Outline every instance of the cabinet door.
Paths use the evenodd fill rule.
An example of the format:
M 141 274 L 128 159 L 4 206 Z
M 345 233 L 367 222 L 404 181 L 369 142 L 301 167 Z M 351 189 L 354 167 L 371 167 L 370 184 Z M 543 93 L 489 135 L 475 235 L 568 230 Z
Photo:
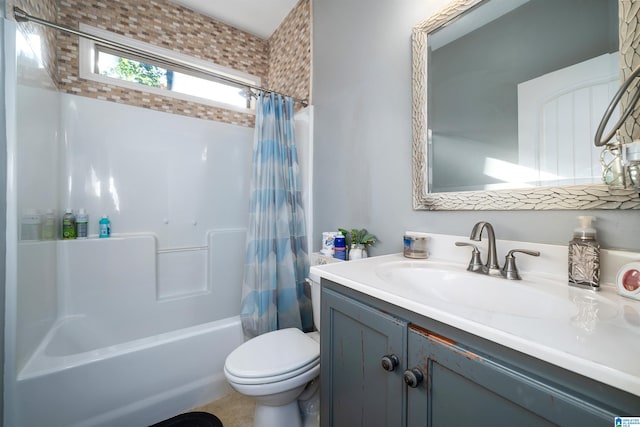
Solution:
M 406 322 L 324 288 L 322 292 L 321 363 L 321 426 L 349 427 L 360 426 L 373 427 L 380 426 L 397 427 L 403 425 L 403 393 L 406 393 L 401 373 L 406 365 Z M 398 358 L 399 363 L 391 372 L 382 368 L 382 357 L 394 355 Z
M 407 396 L 407 426 L 418 426 L 484 425 L 489 426 L 542 426 L 546 425 L 583 426 L 612 425 L 614 418 L 613 414 L 543 382 L 466 349 L 447 339 L 410 324 L 408 336 L 408 368 L 416 367 L 424 373 L 424 380 L 416 389 L 409 389 Z

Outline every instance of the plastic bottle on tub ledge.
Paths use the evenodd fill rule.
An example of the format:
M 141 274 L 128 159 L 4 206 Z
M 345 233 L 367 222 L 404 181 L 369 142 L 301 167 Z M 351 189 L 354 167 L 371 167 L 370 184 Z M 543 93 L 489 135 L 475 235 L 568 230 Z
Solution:
M 55 211 L 51 208 L 48 208 L 45 213 L 42 223 L 42 240 L 53 240 L 57 239 L 58 235 L 57 220 Z
M 104 215 L 99 222 L 99 237 L 102 238 L 107 238 L 111 237 L 111 223 L 108 217 L 109 216 Z
M 76 217 L 76 239 L 86 239 L 88 236 L 88 227 L 89 217 L 84 208 L 80 208 Z
M 21 220 L 20 235 L 20 240 L 27 241 L 36 241 L 41 239 L 42 226 L 41 223 L 41 216 L 37 209 L 29 208 L 24 210 Z
M 71 208 L 67 208 L 64 215 L 62 219 L 62 239 L 67 240 L 71 240 L 76 238 L 76 218 Z

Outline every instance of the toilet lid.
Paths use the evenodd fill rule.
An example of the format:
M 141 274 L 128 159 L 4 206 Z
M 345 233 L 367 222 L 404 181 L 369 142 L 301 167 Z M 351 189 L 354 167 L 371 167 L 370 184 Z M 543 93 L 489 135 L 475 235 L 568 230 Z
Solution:
M 247 341 L 230 353 L 225 362 L 225 368 L 228 373 L 239 378 L 266 378 L 280 376 L 287 373 L 298 371 L 302 368 L 319 363 L 319 344 L 297 328 L 288 328 L 263 334 Z

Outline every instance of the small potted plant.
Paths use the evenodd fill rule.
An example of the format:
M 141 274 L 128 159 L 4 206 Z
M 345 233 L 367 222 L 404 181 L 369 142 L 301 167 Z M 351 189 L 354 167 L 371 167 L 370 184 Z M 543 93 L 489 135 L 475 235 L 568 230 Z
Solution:
M 350 232 L 345 229 L 341 229 L 337 229 L 345 236 L 346 245 L 349 249 L 349 254 L 348 259 L 352 260 L 357 259 L 366 258 L 368 255 L 367 248 L 375 243 L 377 239 L 376 236 L 370 233 L 365 229 L 351 229 Z

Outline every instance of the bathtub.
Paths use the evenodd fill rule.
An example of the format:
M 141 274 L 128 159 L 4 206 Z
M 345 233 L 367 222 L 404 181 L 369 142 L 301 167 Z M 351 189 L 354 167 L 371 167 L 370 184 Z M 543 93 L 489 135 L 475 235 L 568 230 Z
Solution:
M 165 282 L 165 297 L 160 292 L 157 260 L 161 258 L 152 235 L 79 242 L 58 242 L 60 315 L 18 372 L 16 384 L 16 425 L 58 427 L 147 426 L 221 397 L 231 390 L 223 375 L 224 360 L 243 340 L 239 311 L 242 265 L 232 265 L 228 259 L 211 259 L 215 245 L 228 246 L 229 242 L 217 235 L 211 238 L 210 246 L 202 252 L 172 253 L 181 264 L 197 263 L 198 256 L 208 261 L 209 269 L 200 290 L 190 284 L 182 285 L 184 292 Z M 96 263 L 91 259 L 100 259 L 105 271 L 96 271 Z M 90 265 L 86 271 L 82 268 L 66 269 L 65 265 Z M 223 284 L 234 291 L 225 293 Z
M 147 426 L 193 407 L 198 406 L 220 397 L 230 391 L 223 374 L 223 367 L 226 356 L 243 341 L 239 317 L 224 319 L 205 324 L 118 344 L 105 342 L 103 347 L 94 339 L 93 349 L 87 349 L 82 331 L 86 318 L 75 317 L 62 321 L 54 327 L 34 356 L 19 374 L 17 390 L 22 404 L 20 426 Z M 112 341 L 119 332 L 113 330 Z

